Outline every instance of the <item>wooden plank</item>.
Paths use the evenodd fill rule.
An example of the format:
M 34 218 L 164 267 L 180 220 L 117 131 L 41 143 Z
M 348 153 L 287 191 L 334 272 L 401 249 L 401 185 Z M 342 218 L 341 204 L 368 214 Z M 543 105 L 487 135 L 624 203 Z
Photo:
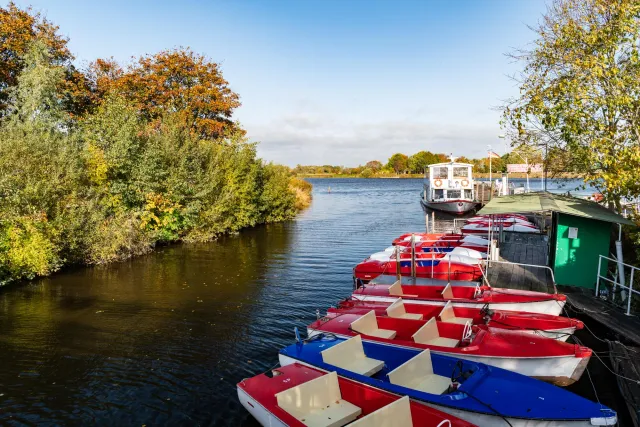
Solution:
M 578 311 L 583 313 L 607 327 L 617 334 L 635 345 L 640 346 L 640 319 L 636 316 L 628 316 L 619 309 L 605 302 L 590 295 L 586 295 L 578 289 L 573 289 L 566 287 L 561 288 L 566 293 L 568 303 Z

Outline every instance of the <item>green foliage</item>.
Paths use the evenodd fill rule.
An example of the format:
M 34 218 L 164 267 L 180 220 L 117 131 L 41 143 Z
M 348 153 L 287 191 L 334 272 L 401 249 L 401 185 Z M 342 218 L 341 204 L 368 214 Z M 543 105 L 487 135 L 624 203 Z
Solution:
M 289 190 L 290 182 L 290 171 L 285 166 L 269 163 L 264 166 L 263 173 L 263 188 L 260 200 L 261 213 L 266 223 L 276 222 L 291 219 L 296 213 L 295 207 L 296 199 L 295 194 Z
M 564 171 L 580 173 L 589 184 L 598 188 L 607 202 L 615 203 L 620 209 L 620 198 L 640 196 L 640 181 L 636 178 L 640 165 L 640 5 L 636 0 L 555 0 L 536 30 L 538 37 L 531 50 L 516 52 L 514 58 L 521 61 L 524 67 L 520 80 L 520 95 L 504 107 L 504 124 L 514 143 L 549 148 L 548 170 L 552 172 Z
M 387 164 L 387 168 L 392 169 L 396 174 L 403 173 L 408 170 L 408 156 L 401 153 L 396 153 L 391 156 Z
M 360 174 L 363 178 L 371 178 L 374 174 L 373 170 L 369 168 L 365 168 Z
M 424 173 L 426 167 L 431 164 L 438 163 L 439 159 L 437 155 L 427 151 L 421 151 L 411 156 L 408 160 L 408 167 L 411 173 L 415 173 L 417 174 Z
M 221 234 L 260 224 L 291 219 L 310 202 L 310 183 L 292 178 L 291 171 L 284 166 L 265 164 L 257 157 L 255 144 L 247 141 L 240 130 L 224 137 L 201 139 L 184 121 L 184 117 L 176 112 L 167 113 L 153 125 L 122 98 L 108 94 L 93 112 L 76 121 L 70 119 L 62 94 L 67 94 L 60 84 L 64 76 L 41 42 L 35 42 L 24 57 L 24 69 L 18 77 L 5 118 L 0 123 L 0 282 L 49 274 L 69 263 L 99 264 L 117 261 L 148 252 L 158 243 L 214 239 Z

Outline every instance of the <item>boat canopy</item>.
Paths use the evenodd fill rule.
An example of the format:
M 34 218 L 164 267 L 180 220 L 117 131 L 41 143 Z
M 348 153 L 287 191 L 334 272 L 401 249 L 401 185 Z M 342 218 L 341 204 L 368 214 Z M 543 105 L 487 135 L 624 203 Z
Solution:
M 555 194 L 547 192 L 534 192 L 498 197 L 493 199 L 477 212 L 480 215 L 491 215 L 513 213 L 524 213 L 550 211 L 563 213 L 569 215 L 593 219 L 611 223 L 615 223 L 631 225 L 635 225 L 634 222 L 618 214 L 595 202 L 570 196 Z

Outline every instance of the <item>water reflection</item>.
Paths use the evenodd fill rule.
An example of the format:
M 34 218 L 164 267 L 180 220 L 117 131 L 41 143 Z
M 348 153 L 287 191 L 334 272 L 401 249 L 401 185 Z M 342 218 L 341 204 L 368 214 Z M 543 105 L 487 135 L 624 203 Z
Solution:
M 235 383 L 265 370 L 276 364 L 278 349 L 293 342 L 293 327 L 303 328 L 314 319 L 316 309 L 324 310 L 351 292 L 353 266 L 370 254 L 388 246 L 393 238 L 409 230 L 422 231 L 426 224 L 420 205 L 421 180 L 390 179 L 348 180 L 314 180 L 314 200 L 311 208 L 295 221 L 261 227 L 208 244 L 171 246 L 130 262 L 100 268 L 78 268 L 35 283 L 0 290 L 0 425 L 80 425 L 257 425 L 237 401 Z

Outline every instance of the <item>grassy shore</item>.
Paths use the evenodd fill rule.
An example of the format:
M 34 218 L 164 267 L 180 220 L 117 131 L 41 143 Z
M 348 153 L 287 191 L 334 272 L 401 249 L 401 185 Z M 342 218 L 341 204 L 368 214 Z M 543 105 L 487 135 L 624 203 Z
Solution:
M 298 177 L 303 178 L 343 178 L 347 179 L 352 178 L 369 178 L 373 179 L 377 178 L 381 178 L 390 179 L 388 178 L 408 179 L 423 178 L 423 174 L 377 174 L 367 177 L 361 175 L 349 174 L 299 174 Z M 550 179 L 563 178 L 563 179 L 580 178 L 580 175 L 576 173 L 566 173 L 557 174 L 553 176 L 550 175 L 546 178 Z M 490 177 L 489 173 L 480 173 L 474 172 L 473 174 L 474 178 L 488 179 Z M 526 173 L 510 173 L 509 178 L 526 178 Z M 528 178 L 542 178 L 545 176 L 541 173 L 531 173 Z M 501 176 L 501 172 L 495 172 L 491 174 L 491 178 L 495 179 Z

